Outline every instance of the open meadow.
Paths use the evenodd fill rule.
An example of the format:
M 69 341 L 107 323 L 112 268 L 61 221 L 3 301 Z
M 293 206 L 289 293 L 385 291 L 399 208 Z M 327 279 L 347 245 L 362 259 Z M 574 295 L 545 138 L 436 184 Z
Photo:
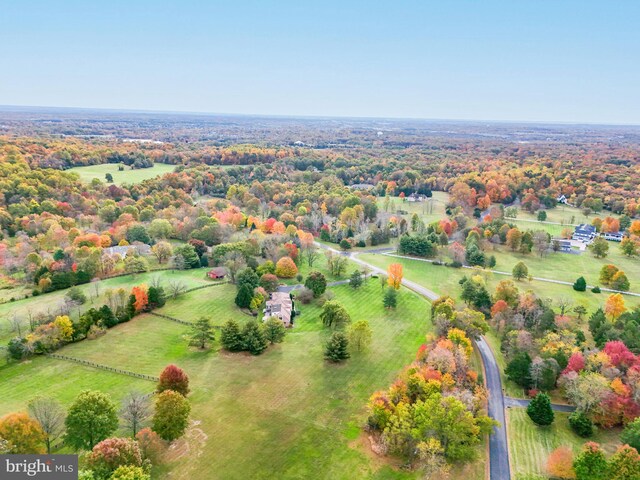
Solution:
M 153 167 L 147 168 L 132 169 L 128 166 L 125 166 L 125 170 L 119 172 L 118 168 L 119 164 L 111 163 L 70 168 L 67 172 L 76 173 L 82 182 L 90 183 L 94 178 L 106 183 L 105 175 L 108 173 L 112 174 L 114 184 L 119 185 L 126 183 L 131 184 L 139 183 L 145 180 L 156 177 L 163 174 L 175 171 L 175 165 L 171 165 L 159 163 L 155 163 Z
M 414 213 L 418 215 L 425 224 L 428 224 L 446 217 L 445 207 L 449 200 L 449 193 L 440 191 L 432 191 L 433 196 L 421 202 L 411 202 L 396 196 L 394 197 L 380 197 L 377 203 L 380 214 L 400 215 L 409 222 Z M 403 211 L 408 213 L 397 214 L 397 211 Z M 389 199 L 387 204 L 387 198 Z
M 555 420 L 553 424 L 547 427 L 538 427 L 529 418 L 524 408 L 511 408 L 507 410 L 510 457 L 512 470 L 516 480 L 527 474 L 543 475 L 546 479 L 546 463 L 548 455 L 554 450 L 561 446 L 570 447 L 576 454 L 580 451 L 585 440 L 574 433 L 569 426 L 567 413 L 555 412 Z M 590 440 L 601 444 L 605 452 L 612 453 L 620 443 L 618 437 L 620 432 L 619 428 L 609 430 L 598 430 Z
M 128 293 L 132 287 L 141 284 L 150 284 L 157 280 L 160 284 L 166 287 L 171 282 L 183 284 L 186 289 L 213 283 L 206 276 L 206 268 L 186 270 L 164 270 L 116 277 L 77 286 L 86 296 L 88 301 L 84 304 L 71 309 L 71 317 L 76 318 L 83 312 L 92 307 L 99 307 L 106 303 L 105 293 L 107 289 L 113 289 L 124 288 Z M 35 317 L 39 314 L 55 315 L 59 312 L 65 301 L 65 296 L 68 290 L 60 290 L 53 292 L 12 302 L 0 304 L 0 344 L 4 345 L 7 341 L 18 333 L 13 322 L 14 317 L 18 320 L 23 334 L 29 327 L 29 316 Z
M 366 401 L 374 391 L 388 387 L 400 370 L 412 361 L 418 348 L 431 328 L 428 302 L 413 292 L 401 289 L 397 310 L 383 309 L 380 283 L 373 278 L 357 291 L 345 284 L 330 289 L 351 314 L 353 320 L 368 319 L 373 331 L 373 344 L 368 352 L 354 354 L 341 366 L 323 361 L 323 346 L 331 331 L 321 325 L 318 305 L 297 305 L 302 314 L 296 318 L 296 327 L 288 331 L 284 343 L 272 346 L 260 356 L 254 357 L 243 353 L 233 354 L 221 351 L 217 340 L 211 350 L 200 351 L 188 346 L 189 327 L 151 315 L 141 315 L 108 331 L 104 336 L 64 347 L 57 353 L 139 373 L 156 375 L 169 363 L 175 363 L 187 372 L 191 379 L 192 427 L 171 452 L 168 463 L 155 469 L 156 478 L 210 478 L 213 471 L 217 478 L 233 479 L 250 478 L 345 478 L 405 479 L 418 478 L 416 473 L 397 471 L 370 452 L 368 441 L 361 428 L 366 418 Z M 67 405 L 83 388 L 101 389 L 119 401 L 129 390 L 152 391 L 154 383 L 87 367 L 61 360 L 38 357 L 33 360 L 1 367 L 0 375 L 11 380 L 2 384 L 0 414 L 21 409 L 32 395 L 50 395 Z M 191 321 L 207 314 L 216 325 L 233 316 L 243 322 L 246 317 L 233 304 L 233 286 L 222 285 L 188 293 L 177 300 L 170 300 L 160 312 Z M 484 448 L 478 448 L 480 460 L 456 469 L 453 478 L 481 478 L 484 470 Z
M 359 258 L 381 268 L 386 269 L 390 263 L 399 263 L 403 265 L 405 278 L 416 282 L 428 288 L 441 295 L 449 295 L 460 301 L 461 288 L 458 282 L 464 276 L 470 276 L 476 272 L 485 278 L 488 290 L 493 293 L 498 282 L 502 280 L 513 280 L 512 276 L 496 274 L 479 269 L 475 270 L 464 268 L 457 269 L 440 265 L 435 265 L 430 262 L 414 259 L 399 258 L 386 255 L 369 253 L 361 253 Z M 595 294 L 588 290 L 584 292 L 577 292 L 569 285 L 557 284 L 535 280 L 530 281 L 524 280 L 515 283 L 521 291 L 533 290 L 540 298 L 547 298 L 554 302 L 566 298 L 575 304 L 584 305 L 590 313 L 603 306 L 608 296 L 606 292 Z M 640 305 L 640 297 L 626 296 L 624 298 L 627 309 Z M 577 272 L 563 275 L 571 281 L 584 273 Z M 570 261 L 577 256 L 557 253 L 552 257 L 568 257 Z M 500 269 L 500 259 L 495 269 L 510 271 L 503 258 L 505 268 Z M 526 257 L 533 259 L 534 255 L 532 254 Z M 548 262 L 553 261 L 547 257 Z

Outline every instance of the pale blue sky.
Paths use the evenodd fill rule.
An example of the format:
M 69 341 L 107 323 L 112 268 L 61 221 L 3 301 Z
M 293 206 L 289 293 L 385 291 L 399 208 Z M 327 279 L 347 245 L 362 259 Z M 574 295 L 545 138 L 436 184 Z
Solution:
M 0 5 L 0 104 L 87 107 L 259 114 L 396 117 L 620 123 L 640 123 L 640 2 L 633 0 L 545 0 L 333 1 L 313 2 L 281 0 L 261 1 L 93 0 L 7 0 Z

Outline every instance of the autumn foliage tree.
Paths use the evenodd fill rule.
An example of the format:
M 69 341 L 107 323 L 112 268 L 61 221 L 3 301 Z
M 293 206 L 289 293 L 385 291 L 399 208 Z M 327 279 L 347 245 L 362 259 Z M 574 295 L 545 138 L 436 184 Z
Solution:
M 389 286 L 397 290 L 400 288 L 402 282 L 403 276 L 403 266 L 398 263 L 393 263 L 388 266 L 387 272 L 387 281 Z
M 288 256 L 280 258 L 276 264 L 276 269 L 275 273 L 278 277 L 283 278 L 292 278 L 296 276 L 298 272 L 298 269 L 293 260 Z
M 131 294 L 135 297 L 134 307 L 136 313 L 144 311 L 147 307 L 148 303 L 148 290 L 146 285 L 140 285 L 132 288 Z
M 94 474 L 97 478 L 109 478 L 112 472 L 121 466 L 130 465 L 141 467 L 143 463 L 141 452 L 138 444 L 134 439 L 128 438 L 108 438 L 95 445 L 92 451 L 87 458 L 87 465 L 93 470 Z
M 576 476 L 579 480 L 605 480 L 608 476 L 608 463 L 605 455 L 598 444 L 593 442 L 589 442 L 584 445 L 582 452 L 575 457 L 573 465 Z
M 149 428 L 144 428 L 137 433 L 135 437 L 139 445 L 143 460 L 149 460 L 153 465 L 160 463 L 163 455 L 166 449 L 166 444 L 160 437 L 158 434 Z
M 157 395 L 153 420 L 153 429 L 163 440 L 172 441 L 182 436 L 185 432 L 188 425 L 188 419 L 191 408 L 186 398 L 182 395 L 172 390 L 166 390 Z
M 177 392 L 184 396 L 186 396 L 189 392 L 189 379 L 187 374 L 180 368 L 173 364 L 170 364 L 161 372 L 158 385 L 156 391 L 159 393 L 169 390 Z
M 564 480 L 567 479 L 575 479 L 576 475 L 573 466 L 573 453 L 571 449 L 565 446 L 561 446 L 550 453 L 546 465 L 547 471 L 551 477 Z
M 622 294 L 616 293 L 609 296 L 606 301 L 604 310 L 606 315 L 613 320 L 617 319 L 621 315 L 626 311 L 625 303 Z
M 0 418 L 0 438 L 8 442 L 9 448 L 9 453 L 16 454 L 40 454 L 45 453 L 45 447 L 46 435 L 37 421 L 31 418 L 25 413 L 12 413 Z

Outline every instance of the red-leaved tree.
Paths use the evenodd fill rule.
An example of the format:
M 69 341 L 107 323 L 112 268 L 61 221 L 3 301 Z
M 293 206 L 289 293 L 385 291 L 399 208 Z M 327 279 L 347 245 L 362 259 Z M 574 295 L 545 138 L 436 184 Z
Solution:
M 170 364 L 164 369 L 160 375 L 157 390 L 158 393 L 168 390 L 172 390 L 177 392 L 184 396 L 186 396 L 189 392 L 189 379 L 187 374 L 180 368 L 173 364 Z

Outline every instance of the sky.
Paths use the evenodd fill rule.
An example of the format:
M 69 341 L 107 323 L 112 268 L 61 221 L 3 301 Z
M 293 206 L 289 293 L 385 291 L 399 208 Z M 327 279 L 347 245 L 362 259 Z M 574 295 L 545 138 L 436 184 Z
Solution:
M 276 115 L 335 116 L 640 124 L 640 3 L 636 0 L 450 0 L 340 1 L 270 0 L 254 1 L 133 0 L 121 1 L 22 0 L 1 2 L 0 11 L 0 105 L 22 105 Z

